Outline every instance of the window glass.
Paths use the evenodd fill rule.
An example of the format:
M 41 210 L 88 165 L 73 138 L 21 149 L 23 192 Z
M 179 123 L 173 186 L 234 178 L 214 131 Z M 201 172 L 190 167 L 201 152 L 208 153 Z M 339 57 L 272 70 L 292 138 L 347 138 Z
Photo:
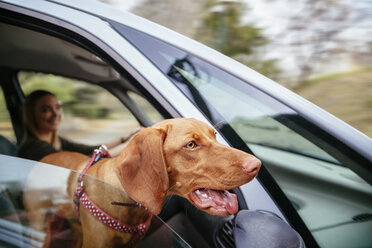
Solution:
M 71 197 L 66 190 L 71 178 L 78 178 L 78 173 L 67 169 L 29 160 L 25 160 L 7 156 L 0 155 L 0 200 L 0 247 L 72 247 L 72 243 L 82 243 L 81 225 L 75 214 L 75 206 Z M 152 216 L 150 228 L 141 242 L 141 247 L 153 247 L 155 243 L 160 247 L 191 247 L 167 225 L 156 216 Z M 90 198 L 98 205 L 99 196 L 94 195 L 94 191 L 89 191 L 87 187 L 95 187 L 99 189 L 103 196 L 116 194 L 121 195 L 126 195 L 126 193 L 98 179 L 85 175 L 83 181 Z M 97 238 L 109 236 L 108 228 L 101 228 Z M 124 205 L 117 208 L 125 208 Z
M 372 187 L 349 168 L 360 166 L 340 150 L 330 141 L 316 132 L 316 128 L 291 109 L 243 81 L 173 46 L 137 31 L 115 23 L 116 29 L 141 51 L 166 75 L 198 106 L 217 128 L 228 125 L 234 129 L 274 177 L 310 230 L 321 247 L 366 247 L 372 244 L 372 239 L 370 232 L 372 225 Z
M 128 94 L 140 107 L 145 114 L 151 121 L 153 123 L 159 122 L 160 121 L 164 119 L 163 117 L 146 99 L 139 95 L 133 92 L 129 92 Z
M 127 135 L 140 126 L 129 110 L 115 97 L 111 93 L 100 87 L 83 81 L 73 79 L 50 74 L 27 72 L 21 72 L 17 75 L 26 96 L 36 89 L 43 89 L 54 93 L 62 104 L 63 114 L 59 134 L 63 137 L 76 142 L 95 145 Z

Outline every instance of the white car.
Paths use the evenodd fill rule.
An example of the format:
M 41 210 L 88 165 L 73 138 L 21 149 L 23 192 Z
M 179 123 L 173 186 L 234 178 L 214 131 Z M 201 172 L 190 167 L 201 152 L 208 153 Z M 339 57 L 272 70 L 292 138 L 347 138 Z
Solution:
M 0 133 L 7 138 L 1 138 L 0 173 L 0 247 L 40 247 L 46 234 L 29 227 L 21 199 L 24 185 L 32 183 L 41 201 L 60 203 L 66 201 L 63 189 L 69 170 L 16 157 L 16 150 L 22 139 L 21 109 L 25 93 L 40 86 L 33 78 L 49 82 L 44 87 L 65 92 L 66 106 L 63 135 L 80 142 L 103 142 L 129 127 L 148 126 L 162 119 L 180 117 L 192 117 L 207 123 L 215 128 L 220 142 L 253 154 L 261 160 L 263 165 L 257 179 L 234 190 L 238 197 L 240 212 L 260 213 L 272 216 L 291 226 L 301 236 L 306 247 L 372 247 L 372 140 L 337 118 L 269 79 L 239 63 L 197 42 L 135 15 L 122 12 L 100 2 L 68 0 L 0 0 L 0 78 L 4 99 L 1 111 L 8 113 L 8 117 L 1 117 Z M 172 197 L 166 203 L 157 221 L 164 226 L 162 237 L 167 237 L 163 243 L 156 243 L 160 247 L 170 243 L 180 247 L 249 247 L 250 239 L 257 238 L 263 247 L 277 237 L 270 237 L 249 226 L 242 234 L 233 234 L 241 223 L 249 224 L 250 217 L 239 218 L 210 216 L 199 211 L 178 197 Z M 154 245 L 152 237 L 146 236 L 141 247 Z M 61 244 L 68 244 L 68 237 L 60 239 Z M 103 120 L 89 124 L 96 116 Z M 115 120 L 107 125 L 107 118 Z M 250 232 L 258 232 L 253 238 Z

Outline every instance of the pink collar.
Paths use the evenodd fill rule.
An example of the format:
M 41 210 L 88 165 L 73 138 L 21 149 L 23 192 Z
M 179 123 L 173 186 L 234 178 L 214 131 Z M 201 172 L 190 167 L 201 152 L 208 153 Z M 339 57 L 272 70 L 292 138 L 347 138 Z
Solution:
M 144 235 L 148 228 L 152 218 L 152 214 L 150 211 L 145 221 L 135 226 L 124 223 L 117 219 L 111 216 L 105 212 L 94 203 L 88 196 L 84 189 L 83 184 L 83 177 L 91 166 L 102 158 L 107 157 L 111 157 L 106 147 L 103 144 L 99 149 L 95 149 L 92 157 L 80 175 L 77 181 L 79 185 L 75 191 L 74 197 L 75 209 L 80 222 L 80 211 L 79 206 L 81 202 L 84 208 L 92 214 L 96 219 L 110 228 L 120 232 L 129 233 L 133 235 L 128 245 L 132 245 L 138 238 Z M 129 204 L 131 203 L 124 203 L 112 202 L 111 204 L 132 207 L 136 207 L 147 211 L 147 209 L 137 203 Z

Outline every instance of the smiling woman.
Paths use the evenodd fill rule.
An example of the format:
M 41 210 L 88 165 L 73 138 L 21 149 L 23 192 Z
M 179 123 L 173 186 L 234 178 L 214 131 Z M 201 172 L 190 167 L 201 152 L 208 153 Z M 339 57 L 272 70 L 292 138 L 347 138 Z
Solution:
M 46 155 L 63 149 L 66 150 L 74 149 L 85 154 L 89 154 L 97 147 L 91 146 L 75 145 L 63 139 L 58 137 L 57 133 L 61 120 L 61 107 L 56 96 L 50 92 L 43 90 L 36 90 L 26 97 L 23 107 L 23 115 L 24 137 L 18 152 L 18 156 L 25 158 L 36 160 L 39 160 Z
M 50 92 L 42 90 L 38 90 L 31 93 L 26 99 L 24 105 L 23 117 L 24 121 L 25 133 L 24 140 L 33 135 L 42 140 L 52 144 L 56 149 L 60 148 L 60 143 L 56 136 L 61 119 L 61 106 L 56 96 Z
M 90 155 L 98 146 L 91 146 L 75 143 L 61 137 L 57 134 L 62 117 L 61 105 L 55 95 L 49 91 L 41 90 L 34 91 L 26 97 L 23 108 L 23 116 L 24 136 L 18 152 L 19 157 L 35 160 L 39 160 L 48 154 L 60 151 L 72 151 Z M 106 143 L 106 146 L 110 149 L 120 145 L 129 139 L 130 136 L 126 137 L 121 137 Z

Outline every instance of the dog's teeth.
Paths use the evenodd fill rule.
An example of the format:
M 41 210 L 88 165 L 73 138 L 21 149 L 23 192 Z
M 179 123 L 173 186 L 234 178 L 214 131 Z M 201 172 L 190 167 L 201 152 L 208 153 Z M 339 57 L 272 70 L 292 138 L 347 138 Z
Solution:
M 200 195 L 200 191 L 198 190 L 194 191 L 196 192 L 196 194 Z
M 204 193 L 203 195 L 202 193 L 202 197 L 203 197 L 207 198 L 208 196 L 208 195 Z

